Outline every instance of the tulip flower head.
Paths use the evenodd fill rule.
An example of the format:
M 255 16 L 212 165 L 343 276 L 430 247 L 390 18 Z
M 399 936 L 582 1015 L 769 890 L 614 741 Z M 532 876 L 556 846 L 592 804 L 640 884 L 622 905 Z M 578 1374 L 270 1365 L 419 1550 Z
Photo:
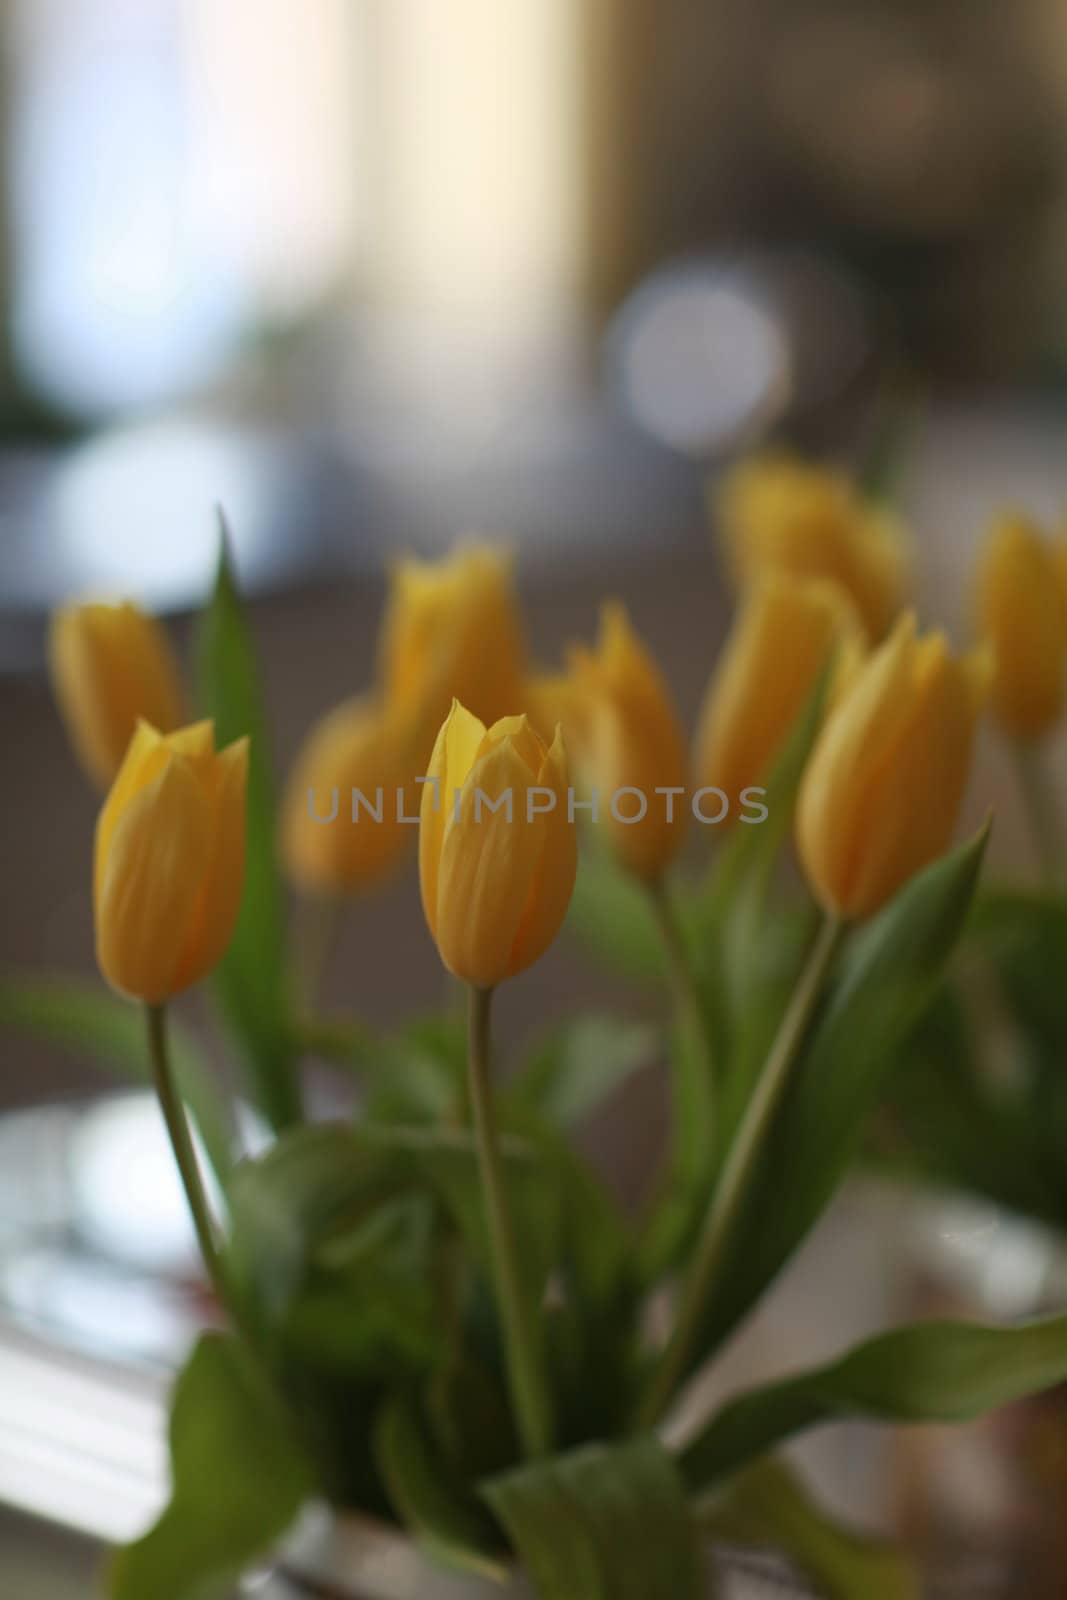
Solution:
M 302 892 L 313 894 L 350 894 L 362 891 L 388 875 L 413 841 L 413 829 L 402 820 L 402 815 L 415 815 L 418 802 L 415 735 L 411 719 L 400 710 L 389 707 L 373 696 L 350 699 L 327 714 L 312 731 L 298 758 L 287 787 L 282 810 L 282 855 L 289 877 Z
M 52 618 L 48 640 L 48 659 L 54 694 L 70 738 L 82 765 L 99 788 L 106 789 L 116 776 L 140 718 L 166 733 L 179 727 L 184 717 L 183 696 L 179 673 L 163 627 L 130 602 L 74 604 L 60 609 Z
M 987 686 L 988 666 L 982 657 L 953 658 L 941 633 L 918 638 L 914 616 L 907 613 L 864 665 L 821 729 L 800 787 L 796 824 L 798 851 L 812 890 L 825 909 L 845 919 L 869 917 L 890 899 L 906 881 L 946 850 L 954 831 L 969 771 L 975 724 Z
M 981 555 L 975 587 L 975 620 L 978 633 L 990 648 L 994 668 L 990 700 L 992 713 L 1007 734 L 1024 741 L 1037 740 L 1058 723 L 1064 704 L 1064 668 L 1067 655 L 1067 612 L 1061 592 L 1056 555 L 1029 520 L 1016 514 L 999 518 L 990 531 Z
M 716 787 L 735 800 L 746 787 L 763 784 L 827 664 L 835 660 L 835 688 L 842 687 L 858 669 L 867 645 L 861 621 L 843 589 L 823 579 L 797 579 L 773 572 L 758 580 L 746 597 L 707 689 L 693 750 L 697 784 Z
M 94 888 L 97 958 L 104 976 L 120 993 L 159 1005 L 204 977 L 220 961 L 232 936 L 241 900 L 245 854 L 245 815 L 248 743 L 245 738 L 216 753 L 213 723 L 205 721 L 164 736 L 144 722 L 139 725 L 98 819 L 95 843 Z
M 645 645 L 637 636 L 621 603 L 608 603 L 602 610 L 599 641 L 594 653 L 579 647 L 572 652 L 573 669 L 581 701 L 578 760 L 584 777 L 596 790 L 600 825 L 606 829 L 615 854 L 626 868 L 649 883 L 660 879 L 684 841 L 686 821 L 687 752 L 682 728 L 663 676 Z
M 847 475 L 783 455 L 755 457 L 729 472 L 715 501 L 731 572 L 742 587 L 763 571 L 775 570 L 801 577 L 820 577 L 837 583 L 849 595 L 872 641 L 883 638 L 900 608 L 908 584 L 907 544 L 901 527 L 888 512 L 865 501 Z
M 458 978 L 485 990 L 523 971 L 543 954 L 558 932 L 572 895 L 577 863 L 575 830 L 569 803 L 567 764 L 559 731 L 549 748 L 523 716 L 503 718 L 489 728 L 456 700 L 439 733 L 422 790 L 419 850 L 420 882 L 425 918 L 445 966 Z
M 512 559 L 506 553 L 485 544 L 462 546 L 441 562 L 402 561 L 394 568 L 380 643 L 380 672 L 383 695 L 391 707 L 401 707 L 417 716 L 423 743 L 418 764 L 425 762 L 441 723 L 455 697 L 488 723 L 524 710 L 525 650 L 521 624 L 512 584 Z

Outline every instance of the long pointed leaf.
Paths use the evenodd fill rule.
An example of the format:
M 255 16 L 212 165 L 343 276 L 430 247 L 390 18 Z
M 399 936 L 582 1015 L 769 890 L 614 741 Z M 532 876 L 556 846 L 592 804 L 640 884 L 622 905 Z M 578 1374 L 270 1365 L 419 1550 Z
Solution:
M 872 922 L 858 932 L 840 965 L 839 976 L 796 1066 L 793 1080 L 774 1124 L 762 1170 L 743 1213 L 702 1342 L 702 1355 L 709 1353 L 734 1328 L 797 1247 L 835 1192 L 885 1083 L 921 1014 L 934 996 L 944 967 L 966 924 L 981 868 L 986 830 L 918 875 Z
M 204 1334 L 175 1385 L 170 1427 L 173 1486 L 170 1504 L 150 1532 L 115 1555 L 110 1577 L 110 1600 L 146 1600 L 150 1596 L 178 1600 L 198 1600 L 227 1593 L 248 1564 L 263 1553 L 289 1525 L 314 1487 L 309 1469 L 270 1390 L 256 1376 L 242 1348 L 228 1336 Z
M 541 1600 L 650 1600 L 652 1596 L 681 1600 L 696 1600 L 700 1592 L 700 1555 L 696 1528 L 675 1466 L 655 1439 L 640 1439 L 620 1447 L 590 1446 L 574 1453 L 534 1463 L 482 1485 L 486 1500 L 509 1532 Z
M 277 865 L 273 790 L 267 746 L 267 731 L 253 646 L 228 553 L 225 523 L 220 514 L 220 555 L 213 597 L 201 621 L 198 644 L 200 698 L 205 713 L 214 719 L 219 746 L 246 735 L 250 738 L 245 882 L 241 908 L 233 940 L 214 978 L 224 1013 L 241 1048 L 260 1109 L 277 1132 L 301 1120 L 301 1111 L 287 1003 L 283 895 Z
M 830 1364 L 749 1392 L 727 1403 L 683 1451 L 681 1465 L 688 1485 L 699 1490 L 719 1481 L 796 1433 L 833 1420 L 866 1418 L 899 1423 L 968 1421 L 998 1407 L 1067 1381 L 1067 1316 L 1058 1316 L 1009 1329 L 949 1321 L 931 1321 L 904 1327 L 861 1344 Z

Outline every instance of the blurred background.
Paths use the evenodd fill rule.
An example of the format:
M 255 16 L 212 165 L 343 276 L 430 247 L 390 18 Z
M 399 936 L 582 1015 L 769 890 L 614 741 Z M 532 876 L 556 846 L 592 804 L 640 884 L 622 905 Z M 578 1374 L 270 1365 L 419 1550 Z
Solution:
M 915 533 L 921 609 L 962 630 L 961 584 L 973 544 L 994 509 L 1015 502 L 1058 525 L 1067 501 L 1067 17 L 1052 0 L 519 0 L 3 0 L 0 4 L 0 953 L 0 970 L 93 971 L 87 864 L 96 801 L 75 771 L 43 678 L 43 624 L 52 605 L 87 592 L 128 594 L 171 618 L 179 642 L 212 577 L 216 504 L 226 507 L 267 681 L 279 775 L 317 714 L 370 680 L 387 563 L 399 553 L 444 551 L 458 533 L 500 535 L 515 546 L 533 657 L 549 664 L 568 639 L 590 635 L 605 590 L 623 594 L 691 720 L 728 614 L 705 509 L 707 483 L 742 450 L 774 438 L 862 466 L 907 418 L 907 447 L 897 451 L 899 502 Z M 72 1107 L 111 1086 L 76 1056 L 4 1042 L 0 1097 L 0 1236 L 11 1244 L 0 1282 L 9 1317 L 0 1347 L 0 1499 L 102 1539 L 139 1527 L 159 1492 L 159 1389 L 196 1309 L 147 1287 L 129 1263 L 187 1260 L 182 1218 L 159 1192 L 159 1161 L 123 1162 L 101 1226 L 137 1215 L 119 1274 L 91 1255 L 24 1248 L 25 1219 L 61 1230 L 70 1203 Z M 899 1206 L 864 1192 L 814 1242 L 748 1361 L 799 1360 L 879 1324 L 892 1297 Z M 326 980 L 330 996 L 383 1023 L 439 997 L 439 975 L 409 874 L 352 917 Z M 93 1547 L 0 1511 L 0 1588 L 19 1596 L 87 1594 Z M 610 987 L 558 949 L 505 1001 L 501 1025 L 517 1038 L 536 1019 Z M 855 1439 L 821 1453 L 830 1495 L 886 1521 L 896 1465 Z M 593 1136 L 624 1187 L 659 1138 L 658 1101 L 649 1089 Z M 986 751 L 981 806 L 997 793 L 999 859 L 1024 858 L 1014 793 Z M 114 1430 L 105 1477 L 89 1467 L 104 1412 Z M 91 1127 L 78 1159 L 115 1171 Z

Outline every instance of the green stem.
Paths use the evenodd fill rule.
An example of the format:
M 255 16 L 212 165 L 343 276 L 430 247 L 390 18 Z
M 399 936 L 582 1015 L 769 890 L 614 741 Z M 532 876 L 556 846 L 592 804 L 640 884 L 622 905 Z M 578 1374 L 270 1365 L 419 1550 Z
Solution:
M 224 1306 L 229 1306 L 230 1297 L 215 1232 L 183 1103 L 175 1081 L 168 1044 L 165 1005 L 151 1004 L 146 1007 L 148 1044 L 156 1091 L 192 1218 L 202 1258 L 217 1297 Z
M 508 1379 L 520 1436 L 526 1456 L 531 1459 L 548 1454 L 552 1446 L 551 1416 L 533 1310 L 527 1303 L 503 1176 L 490 1079 L 490 1018 L 492 990 L 471 986 L 469 992 L 469 1076 L 471 1105 L 488 1229 L 493 1277 L 503 1327 Z
M 298 910 L 295 969 L 293 975 L 293 996 L 297 1010 L 312 1015 L 316 1010 L 319 993 L 341 930 L 345 902 L 338 896 L 316 896 L 301 903 Z
M 680 1305 L 676 1325 L 656 1370 L 639 1413 L 640 1424 L 647 1428 L 658 1422 L 689 1371 L 707 1307 L 715 1289 L 717 1277 L 792 1066 L 802 1044 L 843 931 L 843 923 L 831 916 L 826 916 L 791 997 L 772 1046 L 727 1153 Z
M 1017 742 L 1015 749 L 1017 769 L 1024 802 L 1040 867 L 1052 885 L 1059 886 L 1062 878 L 1061 843 L 1058 822 L 1058 805 L 1050 774 L 1037 749 Z
M 650 886 L 651 899 L 663 941 L 678 1014 L 704 1069 L 709 1098 L 713 1099 L 715 1080 L 714 1057 L 708 1030 L 706 1015 L 679 920 L 665 883 L 661 880 Z M 713 1130 L 709 1123 L 703 1131 L 710 1145 Z

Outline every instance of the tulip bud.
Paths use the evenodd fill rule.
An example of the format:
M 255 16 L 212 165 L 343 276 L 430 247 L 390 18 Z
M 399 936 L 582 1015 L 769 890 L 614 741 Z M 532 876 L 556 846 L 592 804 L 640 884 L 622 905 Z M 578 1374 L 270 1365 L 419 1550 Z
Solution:
M 525 653 L 521 624 L 512 586 L 511 557 L 483 543 L 458 548 L 448 559 L 435 563 L 405 559 L 394 568 L 380 644 L 380 676 L 386 701 L 416 716 L 422 738 L 417 764 L 426 762 L 438 729 L 455 697 L 488 723 L 524 710 Z
M 837 583 L 849 595 L 871 640 L 881 640 L 898 612 L 907 586 L 907 544 L 899 523 L 885 509 L 868 503 L 844 474 L 785 456 L 761 456 L 742 463 L 727 475 L 715 503 L 734 580 L 743 587 L 762 571 L 775 570 L 801 577 L 820 577 Z
M 54 696 L 79 759 L 97 786 L 107 788 L 117 774 L 139 719 L 167 733 L 180 726 L 184 713 L 180 677 L 166 634 L 158 623 L 129 602 L 72 604 L 53 614 L 47 647 Z
M 282 853 L 288 875 L 302 892 L 312 894 L 356 893 L 384 877 L 396 866 L 413 837 L 413 828 L 400 818 L 417 816 L 419 793 L 414 783 L 416 761 L 414 736 L 410 719 L 368 696 L 345 702 L 326 715 L 311 732 L 297 760 L 286 791 L 282 816 Z
M 700 785 L 718 788 L 735 802 L 745 788 L 763 783 L 829 661 L 836 656 L 835 679 L 842 683 L 857 670 L 865 648 L 864 631 L 854 607 L 839 587 L 821 579 L 793 579 L 770 573 L 756 583 L 734 625 L 708 687 L 698 725 L 694 754 L 695 776 Z
M 797 845 L 811 887 L 824 908 L 846 919 L 867 917 L 887 902 L 906 881 L 945 850 L 954 831 L 969 770 L 975 723 L 987 685 L 988 667 L 980 657 L 953 658 L 941 633 L 918 639 L 914 616 L 907 613 L 863 667 L 822 728 L 802 781 L 797 807 Z
M 582 700 L 579 760 L 584 776 L 596 788 L 600 820 L 620 861 L 637 876 L 653 882 L 667 869 L 683 842 L 687 816 L 684 794 L 687 783 L 687 759 L 684 736 L 666 684 L 653 658 L 633 630 L 623 605 L 615 603 L 603 607 L 597 652 L 573 651 L 573 666 Z M 656 790 L 679 790 L 671 797 Z
M 524 708 L 537 732 L 548 742 L 552 739 L 556 726 L 562 726 L 567 749 L 581 747 L 583 697 L 575 675 L 570 672 L 558 671 L 535 674 L 526 680 L 524 691 Z
M 990 648 L 993 669 L 991 711 L 1006 732 L 1020 740 L 1035 740 L 1049 731 L 1057 722 L 1063 708 L 1065 655 L 1067 651 L 1067 614 L 1060 591 L 1056 557 L 1032 523 L 1020 515 L 1000 517 L 989 532 L 978 567 L 975 597 L 976 629 Z
M 139 723 L 121 768 L 100 813 L 95 840 L 94 899 L 98 964 L 111 985 L 126 995 L 157 1005 L 199 980 L 220 961 L 231 938 L 240 905 L 245 860 L 245 813 L 248 741 L 243 738 L 216 754 L 213 724 L 207 720 L 164 736 L 143 722 Z
M 419 848 L 420 882 L 425 917 L 445 966 L 458 978 L 485 989 L 526 969 L 541 956 L 558 933 L 573 890 L 577 859 L 575 830 L 569 807 L 567 766 L 559 731 L 549 749 L 524 716 L 503 718 L 489 729 L 457 701 L 439 732 L 423 789 Z

